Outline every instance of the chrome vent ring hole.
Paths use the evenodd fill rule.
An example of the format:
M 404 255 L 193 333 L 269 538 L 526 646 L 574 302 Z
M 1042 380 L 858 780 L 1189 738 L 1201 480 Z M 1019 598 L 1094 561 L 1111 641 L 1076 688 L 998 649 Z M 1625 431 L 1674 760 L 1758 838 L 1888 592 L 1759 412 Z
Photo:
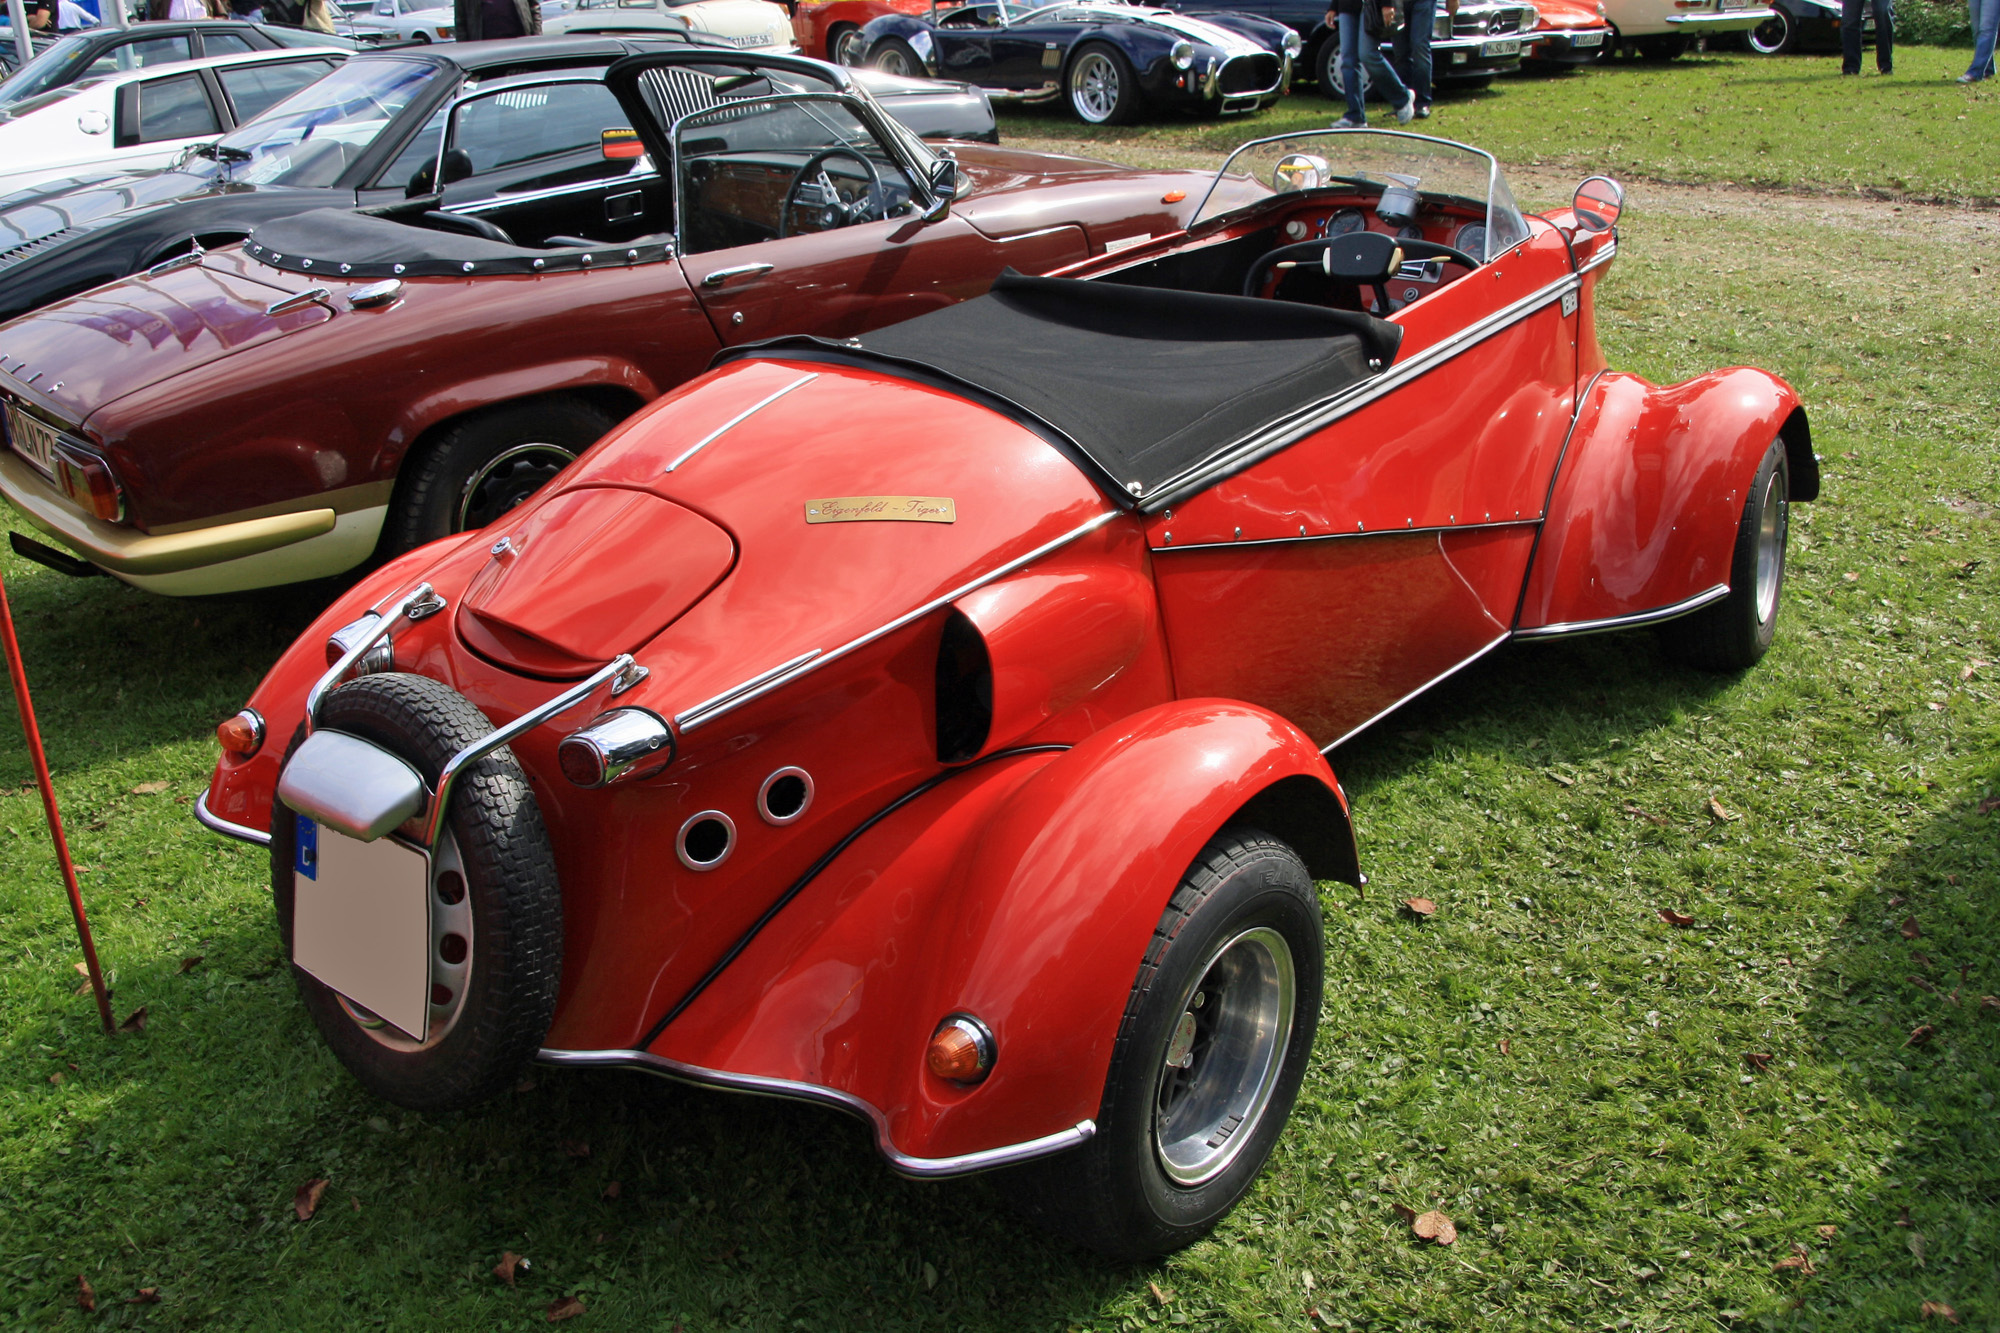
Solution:
M 729 817 L 721 812 L 710 810 L 693 816 L 682 825 L 677 838 L 677 853 L 680 860 L 688 869 L 699 871 L 714 869 L 728 859 L 735 845 L 736 829 Z
M 466 889 L 462 876 L 457 871 L 446 871 L 437 877 L 434 890 L 440 902 L 448 906 L 454 906 L 464 901 Z
M 814 785 L 810 775 L 800 768 L 788 767 L 777 770 L 766 778 L 759 791 L 758 802 L 759 813 L 767 823 L 781 827 L 794 823 L 806 813 L 814 798 Z
M 438 943 L 438 953 L 440 960 L 448 965 L 455 966 L 463 964 L 470 952 L 465 938 L 457 933 L 446 933 Z

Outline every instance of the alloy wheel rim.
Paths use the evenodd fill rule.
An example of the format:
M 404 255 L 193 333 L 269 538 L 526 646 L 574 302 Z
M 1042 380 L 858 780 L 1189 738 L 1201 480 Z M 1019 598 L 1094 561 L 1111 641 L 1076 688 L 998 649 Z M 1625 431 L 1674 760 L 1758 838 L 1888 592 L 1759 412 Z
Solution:
M 1786 17 L 1782 12 L 1774 11 L 1774 16 L 1760 24 L 1749 32 L 1749 43 L 1758 53 L 1768 55 L 1777 54 L 1783 48 L 1789 25 Z
M 876 63 L 878 69 L 885 73 L 898 76 L 909 77 L 914 74 L 900 49 L 892 47 L 880 55 Z
M 507 448 L 472 473 L 461 491 L 455 532 L 483 528 L 526 500 L 533 492 L 577 459 L 574 450 L 548 442 L 530 442 Z
M 1788 523 L 1788 500 L 1779 488 L 1781 474 L 1774 470 L 1767 482 L 1760 506 L 1756 550 L 1755 592 L 1758 624 L 1768 624 L 1775 614 L 1779 595 Z
M 430 944 L 429 948 L 431 1000 L 427 1010 L 427 1031 L 421 1040 L 410 1037 L 369 1010 L 336 993 L 334 997 L 349 1019 L 377 1044 L 404 1054 L 429 1050 L 449 1036 L 463 1012 L 473 970 L 474 925 L 470 892 L 456 840 L 448 830 L 442 831 L 431 863 Z
M 857 28 L 842 32 L 835 42 L 832 54 L 834 62 L 843 66 L 854 66 L 859 65 L 862 45 L 861 33 Z
M 1092 123 L 1102 123 L 1114 113 L 1120 93 L 1119 75 L 1111 60 L 1101 53 L 1092 52 L 1086 54 L 1078 63 L 1072 82 L 1072 101 L 1080 117 Z
M 1156 1156 L 1167 1177 L 1184 1188 L 1201 1185 L 1224 1173 L 1252 1141 L 1275 1092 L 1295 1017 L 1296 975 L 1291 949 L 1279 931 L 1264 925 L 1238 933 L 1213 952 L 1182 999 L 1180 1016 L 1161 1058 L 1154 1099 L 1153 1136 Z

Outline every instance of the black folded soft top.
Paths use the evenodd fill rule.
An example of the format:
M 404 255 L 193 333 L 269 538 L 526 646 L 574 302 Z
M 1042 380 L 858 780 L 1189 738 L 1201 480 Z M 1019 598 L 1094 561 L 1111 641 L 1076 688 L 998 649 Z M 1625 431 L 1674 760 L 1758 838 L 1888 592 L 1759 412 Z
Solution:
M 255 227 L 245 244 L 245 251 L 260 262 L 289 271 L 355 279 L 540 273 L 659 262 L 672 256 L 666 237 L 579 247 L 531 248 L 423 226 L 418 223 L 333 208 L 320 208 L 280 218 Z
M 1021 420 L 1079 460 L 1105 487 L 1128 503 L 1149 498 L 1170 482 L 1287 418 L 1339 395 L 1386 368 L 1400 343 L 1401 327 L 1368 315 L 1285 302 L 1068 279 L 1026 277 L 1010 271 L 997 279 L 989 295 L 843 341 L 794 336 L 724 351 L 717 362 L 750 357 L 851 361 L 895 374 L 934 381 Z

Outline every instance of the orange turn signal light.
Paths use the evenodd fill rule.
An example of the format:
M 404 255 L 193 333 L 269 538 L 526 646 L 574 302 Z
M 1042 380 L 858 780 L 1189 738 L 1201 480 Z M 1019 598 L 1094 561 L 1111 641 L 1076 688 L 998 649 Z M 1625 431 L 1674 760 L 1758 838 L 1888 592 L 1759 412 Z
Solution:
M 928 1068 L 937 1077 L 961 1084 L 972 1084 L 983 1080 L 992 1068 L 996 1052 L 992 1034 L 983 1022 L 967 1014 L 953 1014 L 942 1022 L 931 1039 L 926 1056 Z
M 226 752 L 243 757 L 254 755 L 261 747 L 265 733 L 264 719 L 254 710 L 247 708 L 218 725 L 216 732 L 219 743 Z
M 121 488 L 106 461 L 93 454 L 61 444 L 55 447 L 53 461 L 56 482 L 70 500 L 102 521 L 109 523 L 121 522 L 124 517 L 124 499 Z
M 1186 191 L 1174 190 L 1163 194 L 1161 201 L 1164 205 L 1181 202 L 1186 198 Z

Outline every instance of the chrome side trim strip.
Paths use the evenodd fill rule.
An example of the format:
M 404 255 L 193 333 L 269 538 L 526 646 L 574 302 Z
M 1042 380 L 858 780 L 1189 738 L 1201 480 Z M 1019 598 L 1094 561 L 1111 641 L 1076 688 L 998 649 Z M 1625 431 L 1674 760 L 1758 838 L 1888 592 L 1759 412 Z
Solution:
M 1386 369 L 1383 373 L 1273 423 L 1191 469 L 1163 483 L 1147 496 L 1141 510 L 1152 513 L 1207 487 L 1221 477 L 1283 449 L 1432 370 L 1488 338 L 1521 321 L 1581 286 L 1581 277 L 1573 271 Z
M 924 616 L 1084 536 L 1116 518 L 1120 511 L 1107 510 L 1069 531 L 827 652 L 816 650 L 766 672 L 674 717 L 677 732 L 691 731 L 748 702 L 862 648 Z
M 1699 610 L 1727 596 L 1731 588 L 1726 583 L 1713 586 L 1684 600 L 1667 606 L 1599 620 L 1562 623 L 1516 630 L 1515 637 L 1525 640 L 1580 636 L 1640 627 L 1677 618 Z
M 268 847 L 271 842 L 271 835 L 226 819 L 214 814 L 205 803 L 208 792 L 204 791 L 194 803 L 194 816 L 199 823 L 214 833 L 262 847 Z
M 542 1049 L 537 1058 L 541 1063 L 566 1067 L 629 1067 L 693 1084 L 830 1106 L 853 1114 L 872 1124 L 877 1148 L 897 1173 L 916 1178 L 938 1178 L 962 1175 L 1020 1163 L 1080 1146 L 1095 1134 L 1095 1122 L 1087 1119 L 1072 1127 L 1032 1140 L 945 1158 L 921 1158 L 902 1153 L 890 1140 L 886 1115 L 870 1103 L 845 1091 L 797 1081 L 714 1070 L 635 1050 L 573 1051 Z
M 527 202 L 543 201 L 575 195 L 606 191 L 628 185 L 639 186 L 659 179 L 658 171 L 631 172 L 623 176 L 552 187 L 478 200 L 440 210 L 462 216 L 473 216 Z M 628 249 L 631 244 L 606 241 L 596 247 L 608 251 Z
M 1512 638 L 1511 633 L 1504 633 L 1462 661 L 1404 695 L 1391 704 L 1321 749 L 1322 754 L 1329 753 L 1424 692 L 1477 662 Z
M 732 418 L 690 447 L 666 465 L 662 473 L 671 473 L 708 445 L 774 402 L 819 377 L 818 371 L 808 374 L 780 389 Z
M 1617 245 L 1615 237 L 1611 242 L 1598 251 L 1590 261 L 1580 266 L 1577 271 L 1579 275 L 1593 270 L 1609 262 L 1616 255 Z
M 1524 518 L 1498 521 L 1398 529 L 1386 527 L 1371 530 L 1339 531 L 1275 538 L 1222 541 L 1151 547 L 1149 553 L 1155 557 L 1186 551 L 1264 547 L 1395 536 L 1434 536 L 1439 534 L 1532 526 L 1540 522 L 1543 515 L 1538 513 Z

